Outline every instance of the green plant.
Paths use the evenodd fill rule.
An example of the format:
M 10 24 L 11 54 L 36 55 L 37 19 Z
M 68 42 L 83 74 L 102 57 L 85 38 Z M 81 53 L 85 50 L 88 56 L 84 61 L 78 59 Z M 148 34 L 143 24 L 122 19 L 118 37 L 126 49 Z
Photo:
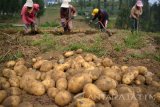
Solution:
M 126 47 L 130 48 L 139 49 L 145 46 L 145 44 L 143 38 L 139 35 L 141 34 L 132 34 L 128 36 L 124 39 L 125 45 Z
M 38 46 L 42 49 L 40 50 L 46 51 L 52 49 L 56 49 L 56 43 L 52 37 L 47 34 L 45 34 L 38 40 L 31 41 L 33 42 L 31 44 L 34 46 Z
M 117 44 L 117 42 L 114 46 L 114 50 L 118 52 L 120 52 L 124 49 L 124 45 L 122 44 Z
M 40 26 L 44 27 L 56 27 L 60 25 L 59 23 L 54 21 L 55 22 L 46 22 Z
M 156 54 L 158 55 L 154 55 L 154 59 L 159 62 L 160 62 L 160 54 Z

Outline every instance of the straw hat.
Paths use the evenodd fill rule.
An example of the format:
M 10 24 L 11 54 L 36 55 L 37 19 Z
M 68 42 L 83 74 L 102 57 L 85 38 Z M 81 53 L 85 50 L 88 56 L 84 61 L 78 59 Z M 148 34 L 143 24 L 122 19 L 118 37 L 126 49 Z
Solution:
M 25 6 L 29 7 L 33 7 L 33 1 L 31 0 L 27 0 L 25 4 Z
M 70 0 L 63 0 L 62 3 L 61 7 L 65 8 L 69 8 L 69 4 Z
M 141 0 L 137 0 L 136 5 L 139 7 L 143 7 L 143 4 Z

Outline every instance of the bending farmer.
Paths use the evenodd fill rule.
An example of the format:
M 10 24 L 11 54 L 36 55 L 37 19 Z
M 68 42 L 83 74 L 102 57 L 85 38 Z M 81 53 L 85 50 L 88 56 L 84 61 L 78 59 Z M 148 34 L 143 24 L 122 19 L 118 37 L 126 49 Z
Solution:
M 21 11 L 21 15 L 23 23 L 25 24 L 25 28 L 24 29 L 26 34 L 29 33 L 29 29 L 31 26 L 31 31 L 37 31 L 36 20 L 36 14 L 39 10 L 39 4 L 34 4 L 32 0 L 27 0 L 23 7 Z

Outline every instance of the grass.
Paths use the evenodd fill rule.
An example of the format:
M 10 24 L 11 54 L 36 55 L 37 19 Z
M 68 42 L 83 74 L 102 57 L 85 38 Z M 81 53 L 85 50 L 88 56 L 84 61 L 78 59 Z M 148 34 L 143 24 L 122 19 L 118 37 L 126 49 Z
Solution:
M 114 50 L 118 52 L 120 52 L 125 48 L 123 44 L 117 44 L 117 42 L 114 46 Z
M 94 43 L 90 45 L 89 45 L 85 43 L 80 42 L 82 43 L 72 43 L 67 46 L 64 50 L 72 50 L 83 49 L 83 51 L 93 53 L 96 55 L 101 57 L 102 56 L 106 55 L 107 53 L 106 49 L 103 48 L 102 43 L 102 39 L 98 36 L 97 36 Z
M 22 58 L 23 56 L 22 52 L 18 51 L 17 52 L 8 54 L 4 56 L 2 54 L 0 57 L 0 63 L 11 60 L 15 60 L 19 58 Z
M 56 27 L 60 25 L 58 22 L 45 22 L 45 23 L 40 26 L 42 27 Z
M 45 52 L 52 49 L 56 49 L 56 43 L 54 39 L 50 36 L 48 34 L 44 34 L 40 39 L 32 41 L 31 45 L 35 46 L 39 46 L 42 51 Z
M 158 55 L 154 55 L 154 59 L 159 62 L 160 62 L 160 54 L 156 54 Z
M 145 46 L 144 40 L 143 39 L 141 35 L 139 34 L 132 34 L 128 36 L 124 39 L 125 45 L 127 48 L 139 49 Z

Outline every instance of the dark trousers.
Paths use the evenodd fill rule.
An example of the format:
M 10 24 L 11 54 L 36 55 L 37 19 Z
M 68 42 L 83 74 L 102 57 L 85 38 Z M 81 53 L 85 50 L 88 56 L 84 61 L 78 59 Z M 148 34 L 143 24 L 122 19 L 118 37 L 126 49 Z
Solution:
M 132 28 L 131 26 L 132 30 L 133 31 L 139 30 L 138 29 L 138 23 L 137 19 L 133 18 L 131 18 L 132 22 Z

